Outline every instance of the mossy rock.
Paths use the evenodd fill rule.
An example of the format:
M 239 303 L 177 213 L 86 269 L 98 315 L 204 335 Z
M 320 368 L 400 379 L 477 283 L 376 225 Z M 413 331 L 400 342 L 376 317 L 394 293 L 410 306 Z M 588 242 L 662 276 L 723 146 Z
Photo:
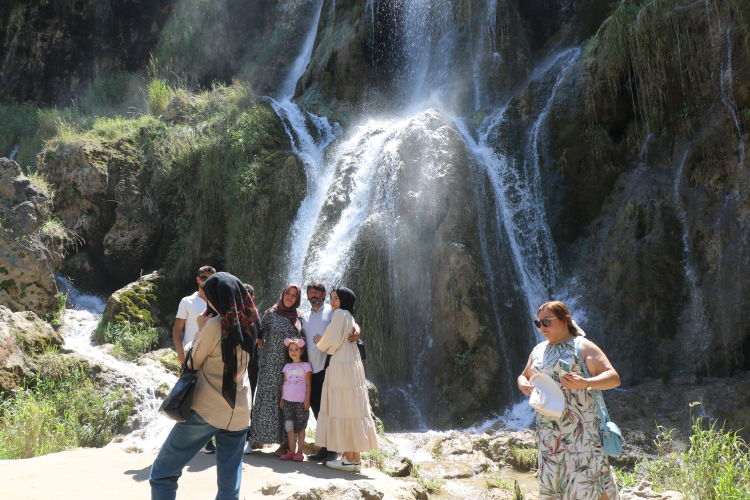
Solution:
M 0 393 L 9 394 L 13 389 L 18 389 L 29 374 L 39 370 L 36 358 L 50 346 L 59 346 L 63 344 L 62 336 L 34 313 L 29 311 L 21 312 L 13 312 L 4 306 L 0 306 Z
M 113 293 L 109 298 L 102 317 L 100 327 L 108 324 L 129 323 L 150 326 L 169 326 L 173 323 L 179 302 L 179 298 L 175 292 L 173 284 L 168 278 L 165 271 L 157 271 L 143 276 L 136 281 Z

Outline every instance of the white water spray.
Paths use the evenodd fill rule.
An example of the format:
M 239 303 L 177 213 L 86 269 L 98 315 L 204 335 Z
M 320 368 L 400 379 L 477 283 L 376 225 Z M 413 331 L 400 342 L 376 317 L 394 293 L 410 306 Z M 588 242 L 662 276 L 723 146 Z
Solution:
M 64 348 L 82 355 L 88 359 L 110 371 L 118 381 L 132 388 L 140 424 L 138 428 L 125 437 L 142 451 L 149 452 L 161 446 L 175 422 L 160 415 L 157 411 L 163 399 L 155 395 L 156 389 L 163 384 L 172 387 L 178 378 L 156 365 L 139 366 L 135 363 L 122 361 L 109 354 L 106 349 L 94 343 L 92 335 L 98 324 L 106 303 L 99 297 L 79 293 L 65 278 L 57 276 L 58 287 L 68 295 L 67 307 L 63 316 Z

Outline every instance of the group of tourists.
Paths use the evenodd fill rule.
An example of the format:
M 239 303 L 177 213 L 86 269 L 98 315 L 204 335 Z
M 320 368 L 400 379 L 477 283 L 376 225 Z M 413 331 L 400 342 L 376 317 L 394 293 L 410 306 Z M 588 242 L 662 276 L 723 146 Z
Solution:
M 327 287 L 318 281 L 307 284 L 305 293 L 311 309 L 303 314 L 300 309 L 303 290 L 298 284 L 287 284 L 278 301 L 260 317 L 256 312 L 253 288 L 230 274 L 202 266 L 197 277 L 199 291 L 181 301 L 173 331 L 177 353 L 182 363 L 190 349 L 193 366 L 199 370 L 192 409 L 187 420 L 175 425 L 152 465 L 150 479 L 153 500 L 174 499 L 183 467 L 200 451 L 217 454 L 218 500 L 239 499 L 243 455 L 266 444 L 279 444 L 276 454 L 283 460 L 304 461 L 303 449 L 310 409 L 317 420 L 315 444 L 321 449 L 307 459 L 321 461 L 330 468 L 348 471 L 361 471 L 360 452 L 377 449 L 377 435 L 371 415 L 363 365 L 357 343 L 361 330 L 352 317 L 355 294 L 343 286 L 330 291 L 330 304 L 326 304 Z M 563 302 L 553 301 L 540 305 L 534 323 L 546 340 L 533 349 L 517 384 L 536 409 L 536 433 L 539 447 L 538 472 L 541 500 L 619 500 L 619 493 L 603 447 L 602 418 L 598 410 L 597 391 L 619 387 L 621 379 L 602 350 L 587 338 Z M 560 396 L 554 411 L 543 408 L 550 401 L 534 404 L 534 394 L 542 389 L 542 378 L 548 379 Z
M 302 461 L 310 409 L 317 420 L 315 443 L 320 451 L 307 457 L 334 469 L 356 472 L 361 470 L 360 453 L 377 449 L 377 433 L 371 413 L 363 365 L 357 343 L 361 330 L 352 317 L 356 295 L 346 287 L 337 287 L 330 291 L 330 303 L 326 304 L 327 287 L 319 282 L 308 283 L 305 291 L 312 310 L 303 314 L 301 310 L 302 288 L 296 284 L 288 284 L 281 293 L 279 300 L 260 317 L 256 311 L 253 287 L 228 274 L 207 266 L 200 268 L 197 278 L 199 290 L 181 301 L 173 329 L 173 336 L 179 360 L 199 371 L 190 417 L 174 426 L 153 463 L 150 476 L 152 499 L 174 499 L 182 469 L 198 452 L 217 453 L 218 499 L 239 499 L 243 455 L 266 444 L 279 444 L 276 454 L 283 460 Z

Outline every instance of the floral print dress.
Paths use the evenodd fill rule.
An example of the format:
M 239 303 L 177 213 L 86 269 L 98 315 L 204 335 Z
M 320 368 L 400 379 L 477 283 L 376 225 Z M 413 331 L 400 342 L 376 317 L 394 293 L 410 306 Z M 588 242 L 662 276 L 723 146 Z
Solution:
M 610 500 L 620 500 L 612 472 L 602 446 L 601 421 L 594 402 L 594 394 L 585 389 L 577 390 L 568 389 L 560 385 L 567 402 L 560 420 L 537 413 L 536 420 L 539 451 L 538 460 L 540 500 L 599 500 L 605 491 Z M 536 346 L 532 352 L 531 374 L 545 373 L 559 384 L 561 375 L 560 360 L 570 363 L 573 373 L 583 376 L 583 368 L 575 347 L 575 338 L 565 342 L 550 345 L 545 341 Z
M 288 319 L 271 310 L 267 310 L 261 321 L 261 327 L 263 334 L 264 348 L 259 350 L 258 382 L 251 416 L 250 441 L 252 446 L 267 444 L 287 444 L 287 437 L 280 403 L 284 377 L 283 369 L 287 362 L 285 358 L 286 347 L 284 343 L 285 338 L 299 338 L 300 334 Z

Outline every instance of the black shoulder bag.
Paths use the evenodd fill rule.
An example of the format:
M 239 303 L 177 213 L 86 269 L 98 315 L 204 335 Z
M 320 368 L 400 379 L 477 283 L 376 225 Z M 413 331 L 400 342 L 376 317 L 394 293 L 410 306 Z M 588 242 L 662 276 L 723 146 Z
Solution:
M 187 419 L 191 409 L 194 396 L 195 385 L 197 378 L 197 372 L 194 368 L 191 348 L 186 354 L 185 360 L 180 377 L 171 392 L 165 399 L 159 409 L 160 413 L 168 418 L 179 422 L 183 422 Z

